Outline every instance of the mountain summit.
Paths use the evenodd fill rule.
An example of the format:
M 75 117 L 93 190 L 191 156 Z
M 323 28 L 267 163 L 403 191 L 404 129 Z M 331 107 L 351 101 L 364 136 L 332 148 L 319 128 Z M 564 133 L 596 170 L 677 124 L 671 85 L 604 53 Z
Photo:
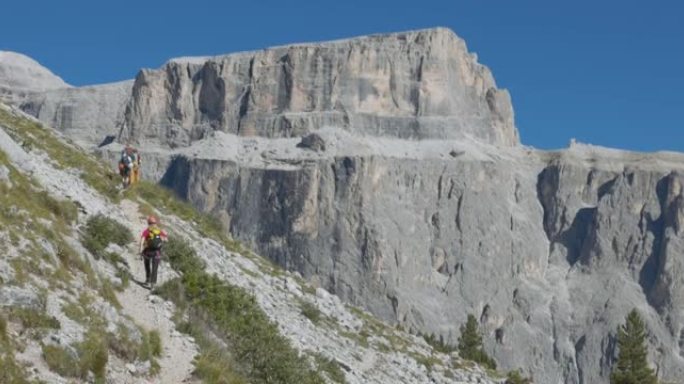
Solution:
M 70 87 L 70 86 L 59 77 L 33 59 L 29 57 L 19 53 L 8 51 L 0 51 L 0 99 L 9 102 L 15 102 L 21 99 L 30 93 Z

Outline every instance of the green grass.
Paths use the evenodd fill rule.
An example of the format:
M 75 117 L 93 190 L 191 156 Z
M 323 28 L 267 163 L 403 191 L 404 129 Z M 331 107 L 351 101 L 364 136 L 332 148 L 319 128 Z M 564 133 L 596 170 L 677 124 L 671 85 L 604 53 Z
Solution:
M 435 357 L 431 356 L 426 356 L 419 353 L 413 352 L 409 352 L 409 356 L 410 355 L 415 359 L 417 363 L 422 365 L 426 367 L 428 371 L 431 371 L 435 365 L 442 365 L 442 361 L 439 359 Z
M 7 331 L 7 319 L 2 315 L 0 315 L 0 343 L 4 343 L 8 340 Z
M 93 373 L 96 383 L 104 383 L 106 372 L 106 367 L 109 357 L 106 341 L 100 332 L 91 330 L 85 336 L 84 340 L 76 345 L 77 357 L 75 357 L 65 348 L 53 345 L 44 345 L 42 349 L 44 359 L 51 370 L 63 376 L 79 378 L 84 379 L 88 377 L 89 372 Z
M 105 252 L 106 247 L 111 243 L 116 244 L 123 247 L 130 243 L 134 240 L 130 230 L 115 220 L 100 214 L 90 217 L 82 232 L 81 241 L 85 248 L 89 250 L 96 258 L 105 258 L 111 261 L 117 261 L 121 260 L 120 255 L 112 254 Z
M 58 329 L 62 326 L 57 319 L 44 313 L 44 310 L 25 308 L 11 308 L 9 311 L 9 319 L 20 322 L 25 329 Z
M 15 361 L 14 354 L 14 350 L 16 349 L 12 343 L 7 332 L 8 320 L 4 314 L 0 314 L 0 383 L 7 384 L 27 384 L 25 369 Z
M 319 353 L 315 353 L 314 357 L 316 364 L 319 370 L 325 373 L 328 378 L 335 383 L 343 384 L 347 383 L 345 375 L 340 365 L 336 360 L 330 359 L 326 357 Z
M 141 338 L 139 342 L 134 341 L 128 328 L 120 324 L 117 333 L 107 335 L 107 346 L 115 355 L 124 360 L 129 362 L 142 361 L 150 361 L 153 367 L 158 365 L 155 358 L 161 356 L 162 350 L 162 345 L 159 331 L 155 330 L 148 332 L 140 328 L 140 336 Z
M 53 222 L 53 228 L 61 233 L 65 233 L 77 218 L 78 210 L 73 202 L 66 200 L 58 200 L 52 197 L 32 180 L 20 173 L 9 161 L 5 153 L 0 151 L 0 163 L 6 166 L 9 170 L 9 176 L 10 184 L 0 182 L 0 193 L 7 204 L 3 204 L 0 210 L 0 223 L 21 227 L 32 225 L 38 218 Z M 42 225 L 34 228 L 38 235 L 42 235 L 41 230 Z
M 188 243 L 173 236 L 165 247 L 165 253 L 172 266 L 181 272 L 182 277 L 168 282 L 158 289 L 161 295 L 176 302 L 179 307 L 192 313 L 194 321 L 205 321 L 205 330 L 216 329 L 216 335 L 222 339 L 224 343 L 230 346 L 230 361 L 226 361 L 226 366 L 234 366 L 235 376 L 244 378 L 251 383 L 325 383 L 320 375 L 310 369 L 307 362 L 290 344 L 288 340 L 278 333 L 278 329 L 267 317 L 257 304 L 254 297 L 243 290 L 229 284 L 215 276 L 211 276 L 204 272 L 204 266 Z M 199 327 L 195 324 L 196 332 L 203 332 Z
M 100 282 L 99 290 L 100 296 L 110 303 L 112 306 L 118 310 L 122 309 L 122 306 L 118 299 L 116 295 L 116 289 L 112 283 L 106 278 L 102 278 Z
M 114 201 L 119 201 L 119 191 L 120 179 L 113 169 L 98 162 L 88 155 L 84 150 L 59 139 L 56 134 L 39 123 L 12 113 L 0 107 L 0 123 L 7 128 L 7 132 L 14 140 L 22 145 L 28 151 L 39 149 L 45 152 L 56 164 L 60 168 L 75 168 L 82 171 L 81 178 L 94 189 Z
M 21 366 L 17 364 L 12 354 L 5 354 L 4 356 L 0 355 L 0 383 L 7 384 L 28 384 L 29 382 L 26 378 L 26 374 L 25 370 Z
M 533 382 L 531 378 L 525 377 L 522 374 L 519 370 L 515 370 L 513 371 L 509 371 L 506 376 L 506 384 L 532 384 Z
M 434 350 L 445 354 L 449 354 L 459 349 L 455 346 L 445 343 L 441 337 L 439 338 L 432 334 L 427 335 L 425 334 L 419 334 Z

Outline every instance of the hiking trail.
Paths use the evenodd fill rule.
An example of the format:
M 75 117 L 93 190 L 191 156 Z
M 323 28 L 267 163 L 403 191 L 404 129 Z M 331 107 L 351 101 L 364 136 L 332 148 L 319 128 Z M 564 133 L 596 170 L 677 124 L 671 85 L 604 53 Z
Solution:
M 120 203 L 120 207 L 127 220 L 129 226 L 135 237 L 135 241 L 132 246 L 132 252 L 127 252 L 125 256 L 130 268 L 131 278 L 131 284 L 118 296 L 123 308 L 123 312 L 128 315 L 139 325 L 149 331 L 158 330 L 161 337 L 163 351 L 158 361 L 161 368 L 158 375 L 144 380 L 143 383 L 189 383 L 196 382 L 192 377 L 193 366 L 192 362 L 197 352 L 197 348 L 192 338 L 177 331 L 171 318 L 173 314 L 173 304 L 153 294 L 139 283 L 144 280 L 145 272 L 143 264 L 137 252 L 139 237 L 145 226 L 144 217 L 139 213 L 137 204 L 129 200 L 124 200 Z M 158 284 L 162 283 L 170 278 L 170 267 L 163 259 L 159 267 Z

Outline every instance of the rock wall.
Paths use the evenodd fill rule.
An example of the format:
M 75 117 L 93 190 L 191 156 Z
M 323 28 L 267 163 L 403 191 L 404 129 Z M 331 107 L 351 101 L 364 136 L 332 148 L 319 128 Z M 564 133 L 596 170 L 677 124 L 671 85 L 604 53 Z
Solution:
M 60 131 L 68 137 L 85 146 L 97 145 L 103 142 L 107 136 L 116 136 L 123 126 L 123 119 L 125 108 L 130 96 L 133 80 L 115 83 L 86 87 L 58 89 L 34 94 L 26 98 L 20 105 L 21 109 Z
M 255 168 L 233 161 L 201 159 L 177 156 L 161 181 L 198 207 L 222 217 L 234 235 L 286 268 L 297 271 L 349 302 L 365 306 L 379 316 L 455 342 L 468 312 L 476 315 L 486 333 L 487 348 L 505 369 L 528 369 L 539 383 L 606 383 L 616 353 L 615 330 L 632 308 L 638 308 L 648 323 L 652 360 L 663 377 L 673 379 L 684 377 L 684 354 L 679 343 L 682 333 L 683 239 L 680 228 L 684 216 L 681 165 L 638 166 L 626 154 L 624 159 L 591 164 L 569 152 L 553 154 L 517 151 L 497 161 L 473 159 L 467 155 L 446 159 L 403 159 L 374 156 L 351 156 L 299 162 L 288 168 Z
M 464 42 L 446 28 L 366 37 L 327 43 L 294 45 L 206 59 L 172 60 L 159 70 L 142 70 L 137 77 L 125 117 L 127 129 L 121 136 L 143 142 L 152 140 L 172 147 L 188 145 L 216 130 L 247 136 L 282 137 L 298 136 L 325 126 L 343 127 L 351 131 L 371 135 L 419 139 L 430 138 L 460 138 L 469 135 L 491 143 L 506 146 L 517 145 L 519 140 L 508 93 L 497 89 L 489 70 L 477 63 L 475 56 L 467 52 Z

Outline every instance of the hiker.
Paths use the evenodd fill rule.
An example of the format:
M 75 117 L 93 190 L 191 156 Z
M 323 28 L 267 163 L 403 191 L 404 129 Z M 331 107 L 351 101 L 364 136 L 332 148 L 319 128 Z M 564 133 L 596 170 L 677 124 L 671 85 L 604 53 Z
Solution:
M 162 245 L 168 238 L 167 233 L 159 228 L 157 218 L 153 216 L 148 216 L 147 221 L 148 227 L 142 232 L 140 242 L 140 253 L 144 263 L 146 275 L 145 285 L 148 285 L 152 289 L 157 281 L 157 274 L 162 254 L 161 253 Z
M 122 184 L 125 189 L 130 185 L 131 179 L 131 174 L 133 167 L 134 161 L 132 153 L 132 149 L 129 144 L 124 149 L 121 154 L 121 157 L 119 163 L 119 171 L 122 178 Z
M 140 181 L 141 171 L 141 157 L 139 152 L 136 148 L 132 148 L 132 154 L 133 160 L 131 178 L 131 184 L 136 184 Z

